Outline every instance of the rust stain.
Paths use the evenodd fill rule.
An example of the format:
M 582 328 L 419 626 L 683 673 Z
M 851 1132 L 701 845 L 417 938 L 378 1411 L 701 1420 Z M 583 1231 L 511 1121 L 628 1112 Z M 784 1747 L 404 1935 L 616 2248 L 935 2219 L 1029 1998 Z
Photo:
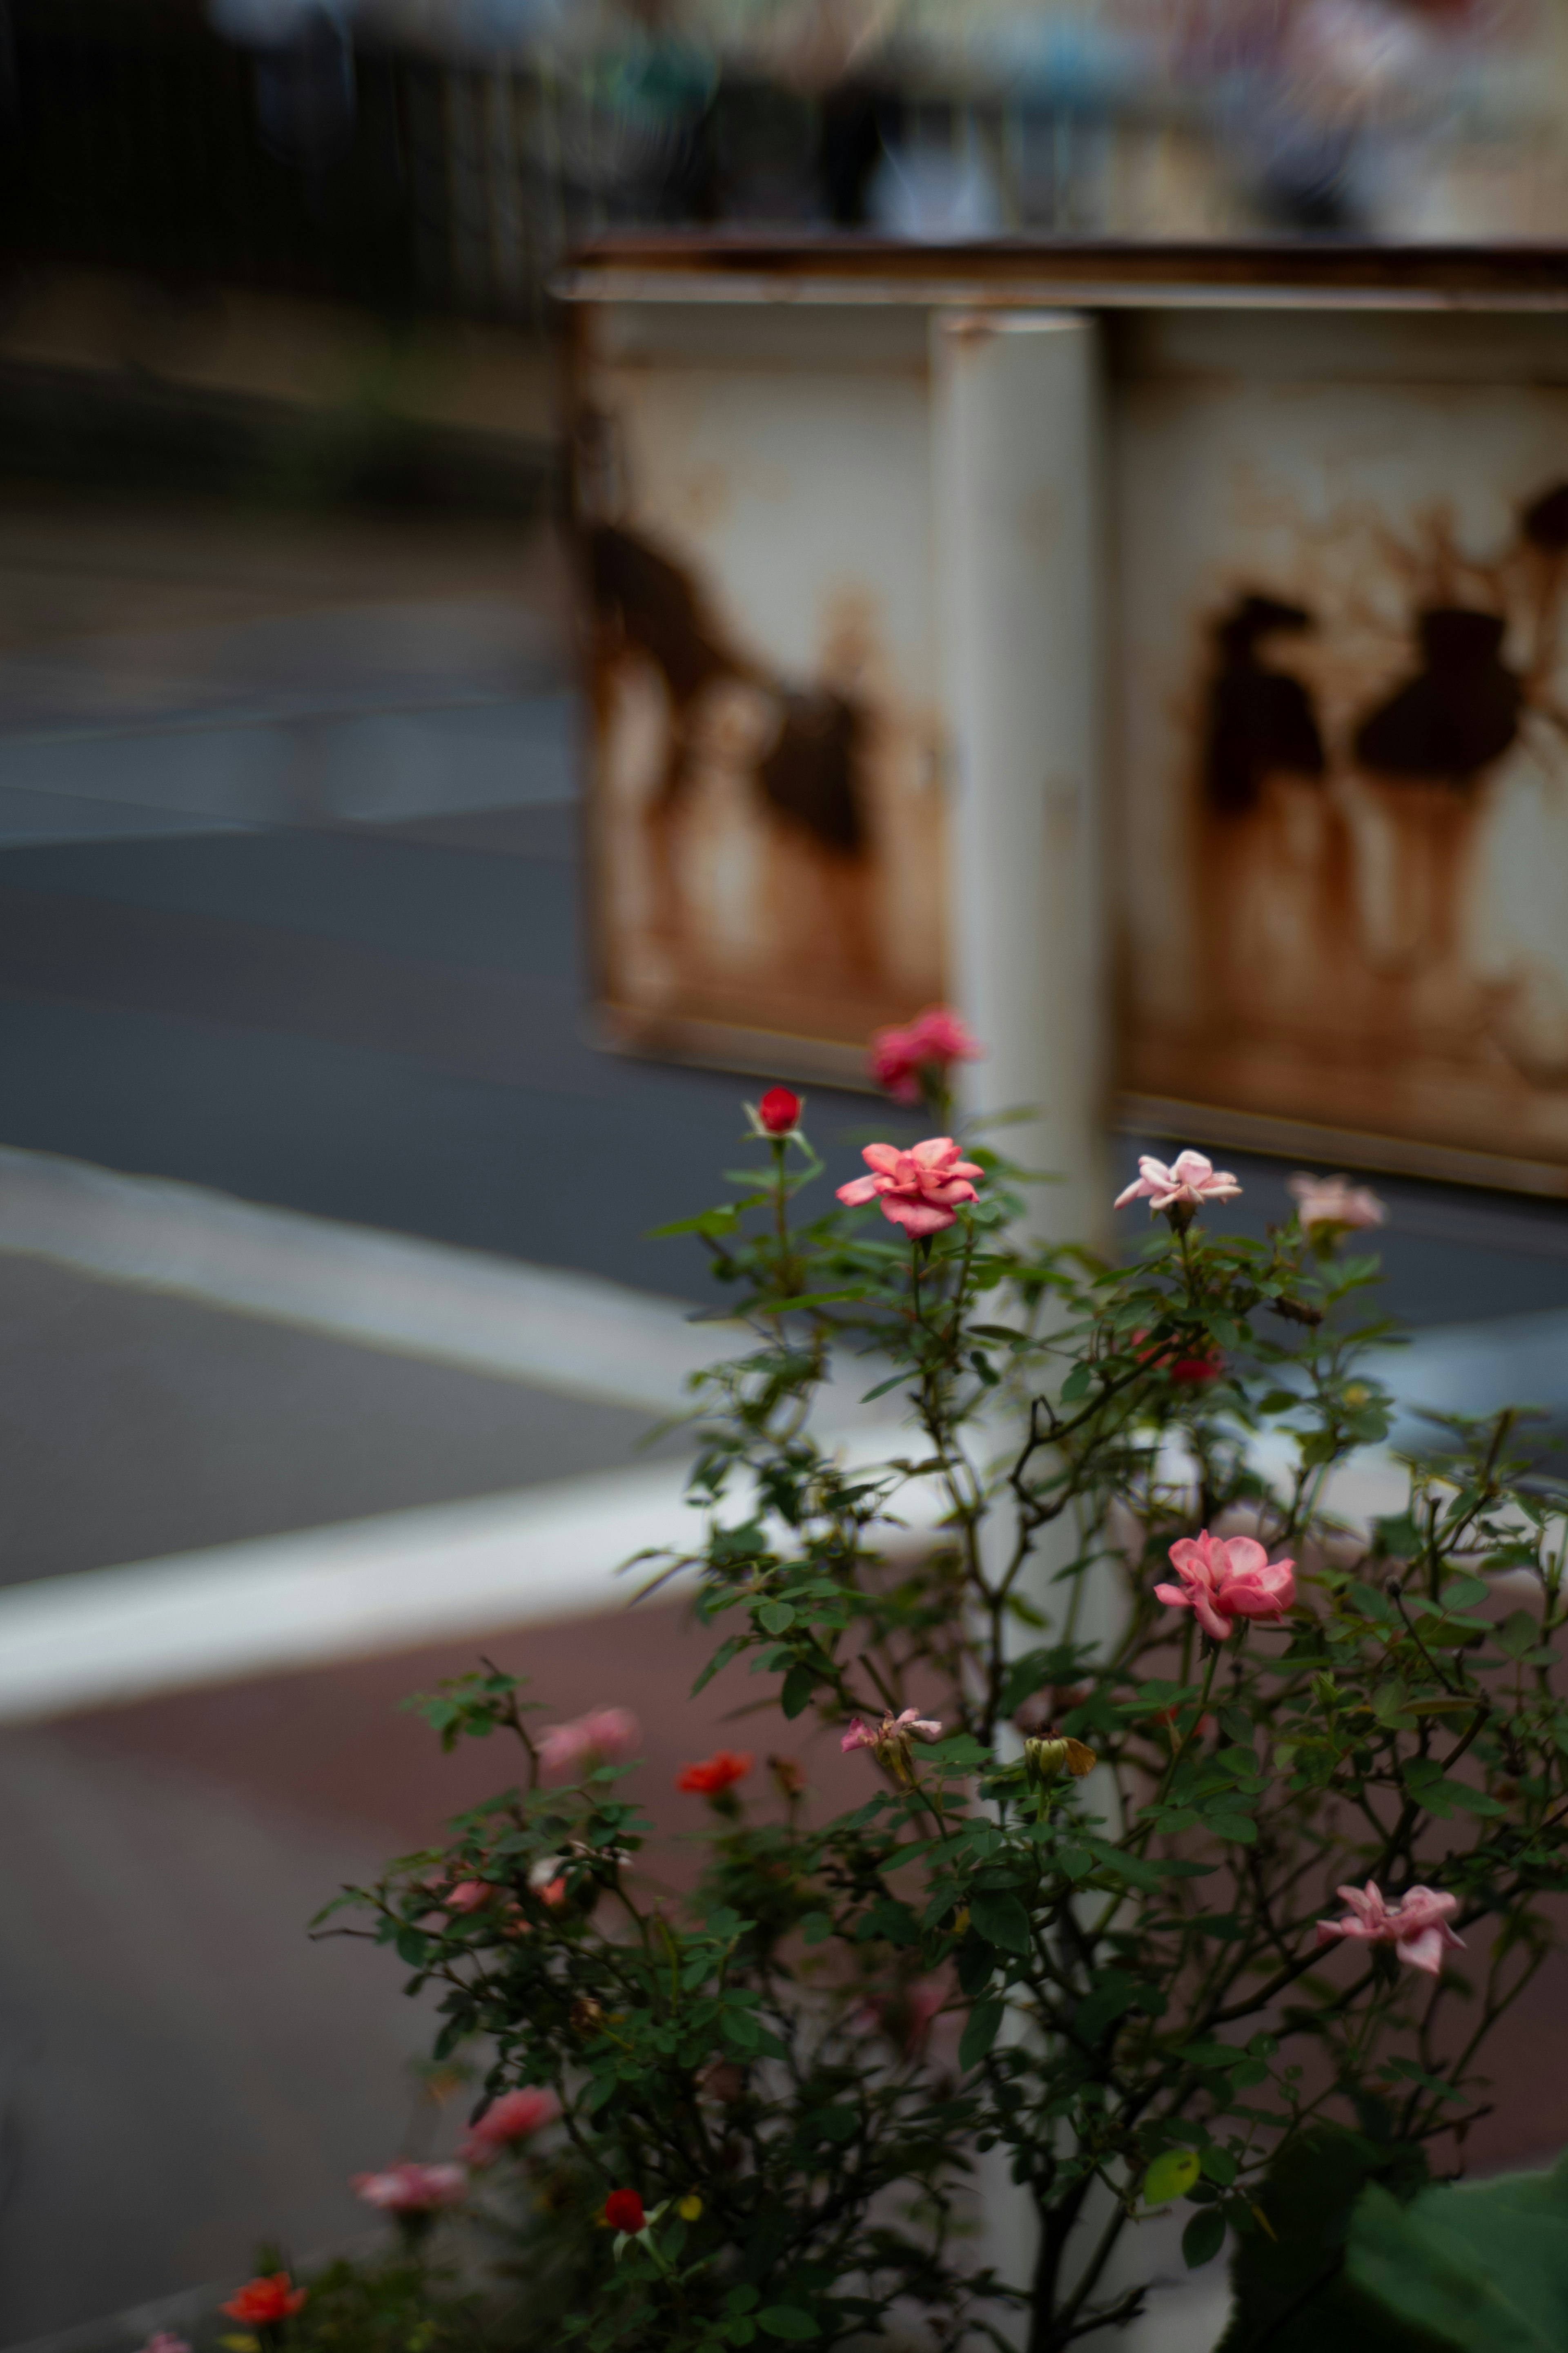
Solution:
M 1267 641 L 1279 635 L 1310 630 L 1316 624 L 1307 608 L 1250 590 L 1214 628 L 1216 665 L 1209 693 L 1204 765 L 1210 805 L 1222 815 L 1237 814 L 1256 808 L 1268 776 L 1277 771 L 1319 781 L 1326 769 L 1323 744 L 1310 693 L 1292 673 L 1269 667 L 1263 656 Z
M 1415 616 L 1419 669 L 1359 725 L 1354 737 L 1354 754 L 1372 773 L 1394 778 L 1440 779 L 1457 789 L 1474 785 L 1481 771 L 1501 757 L 1516 741 L 1523 694 L 1522 681 L 1500 659 L 1507 621 L 1500 615 L 1457 607 L 1434 607 Z
M 1554 699 L 1568 574 L 1568 481 L 1549 481 L 1520 501 L 1506 543 L 1484 560 L 1462 548 L 1450 512 L 1438 503 L 1412 517 L 1403 533 L 1363 507 L 1297 528 L 1293 576 L 1275 582 L 1241 579 L 1202 622 L 1201 689 L 1182 722 L 1193 748 L 1192 906 L 1224 906 L 1225 923 L 1198 926 L 1199 1027 L 1169 1030 L 1174 1056 L 1152 1082 L 1164 1090 L 1344 1123 L 1388 1125 L 1379 1087 L 1392 1096 L 1413 1083 L 1451 1098 L 1458 1124 L 1473 1118 L 1469 1099 L 1511 1069 L 1521 1086 L 1568 1090 L 1568 969 L 1484 912 L 1502 887 L 1490 830 L 1496 811 L 1534 795 L 1560 807 L 1568 789 L 1568 715 Z
M 889 833 L 921 822 L 910 809 L 910 740 L 921 733 L 880 691 L 874 603 L 860 590 L 828 597 L 816 675 L 791 678 L 742 645 L 682 557 L 625 519 L 629 501 L 608 457 L 614 436 L 599 419 L 585 438 L 598 468 L 582 472 L 602 509 L 579 526 L 591 618 L 599 829 L 598 923 L 614 999 L 666 1015 L 852 1040 L 941 991 L 940 925 L 916 973 L 906 952 L 895 965 L 882 946 L 912 844 Z

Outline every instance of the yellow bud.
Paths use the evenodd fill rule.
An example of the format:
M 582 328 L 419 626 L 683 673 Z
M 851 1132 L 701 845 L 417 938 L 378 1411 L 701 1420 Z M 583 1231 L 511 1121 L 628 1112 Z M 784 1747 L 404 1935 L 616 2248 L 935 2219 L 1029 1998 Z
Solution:
M 684 2196 L 678 2203 L 677 2211 L 680 2218 L 689 2222 L 694 2222 L 700 2219 L 703 2210 L 703 2202 L 700 2195 L 694 2192 Z
M 1084 1744 L 1069 1736 L 1029 1737 L 1025 1744 L 1026 1763 L 1034 1778 L 1045 1782 L 1054 1780 L 1064 1769 L 1075 1778 L 1082 1778 L 1093 1769 L 1098 1760 L 1095 1753 Z
M 953 1919 L 953 1933 L 960 1936 L 967 1934 L 971 1924 L 971 1915 L 969 1906 L 965 1905 L 959 1908 Z

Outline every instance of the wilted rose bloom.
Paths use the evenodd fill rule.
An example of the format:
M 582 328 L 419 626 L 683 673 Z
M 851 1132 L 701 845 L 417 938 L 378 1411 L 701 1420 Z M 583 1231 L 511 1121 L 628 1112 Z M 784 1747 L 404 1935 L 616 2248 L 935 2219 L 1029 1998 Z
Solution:
M 1205 1155 L 1190 1149 L 1182 1151 L 1169 1166 L 1150 1155 L 1140 1156 L 1140 1176 L 1118 1196 L 1113 1206 L 1118 1208 L 1138 1198 L 1148 1198 L 1152 1215 L 1174 1208 L 1190 1214 L 1208 1201 L 1223 1202 L 1239 1197 L 1243 1188 L 1229 1172 L 1216 1171 Z
M 882 1029 L 874 1034 L 868 1056 L 870 1071 L 877 1082 L 900 1101 L 913 1103 L 920 1100 L 920 1074 L 923 1067 L 943 1071 L 955 1060 L 982 1059 L 984 1050 L 958 1015 L 944 1007 L 929 1008 L 907 1025 Z
M 1195 1539 L 1181 1539 L 1169 1547 L 1169 1556 L 1182 1581 L 1181 1586 L 1156 1585 L 1155 1596 L 1169 1606 L 1193 1609 L 1205 1633 L 1217 1643 L 1227 1640 L 1237 1617 L 1278 1620 L 1295 1599 L 1294 1562 L 1289 1558 L 1270 1564 L 1265 1547 L 1251 1537 L 1214 1538 L 1205 1530 Z
M 463 2165 L 453 2163 L 425 2163 L 405 2160 L 375 2173 L 363 2173 L 351 2177 L 351 2185 L 362 2200 L 381 2211 L 402 2215 L 427 2214 L 459 2203 L 468 2192 L 468 2174 Z
M 920 1142 L 907 1152 L 881 1143 L 864 1147 L 863 1156 L 872 1173 L 838 1187 L 837 1198 L 846 1206 L 858 1207 L 878 1198 L 886 1217 L 913 1237 L 930 1236 L 954 1224 L 957 1206 L 978 1198 L 973 1180 L 984 1175 L 981 1166 L 963 1161 L 959 1145 L 947 1136 Z
M 1317 1943 L 1324 1945 L 1339 1940 L 1392 1943 L 1400 1960 L 1434 1976 L 1440 1973 L 1446 1949 L 1464 1949 L 1463 1942 L 1447 1926 L 1447 1918 L 1458 1908 L 1456 1896 L 1419 1885 L 1413 1886 L 1398 1903 L 1388 1905 L 1375 1883 L 1370 1880 L 1363 1890 L 1341 1885 L 1335 1893 L 1352 1908 L 1350 1918 L 1317 1923 Z
M 641 2196 L 634 2189 L 617 2189 L 608 2193 L 604 2209 L 604 2219 L 612 2230 L 633 2234 L 640 2233 L 645 2227 L 646 2216 Z
M 942 1728 L 941 1721 L 920 1718 L 917 1710 L 910 1706 L 895 1718 L 889 1713 L 875 1728 L 870 1728 L 857 1715 L 840 1739 L 842 1754 L 863 1748 L 871 1750 L 880 1763 L 904 1783 L 913 1783 L 910 1767 L 911 1741 L 916 1736 L 928 1741 L 940 1737 Z
M 1353 1185 L 1346 1176 L 1315 1176 L 1302 1172 L 1289 1177 L 1287 1188 L 1296 1202 L 1298 1218 L 1304 1232 L 1321 1225 L 1356 1229 L 1382 1225 L 1386 1219 L 1386 1207 L 1369 1187 Z
M 764 1092 L 756 1107 L 756 1120 L 761 1128 L 771 1136 L 781 1137 L 794 1133 L 798 1124 L 803 1106 L 802 1098 L 793 1091 L 781 1085 L 775 1085 Z
M 720 1748 L 707 1760 L 686 1767 L 679 1775 L 675 1786 L 679 1792 L 714 1797 L 726 1791 L 751 1772 L 754 1759 L 751 1752 L 732 1752 Z
M 458 2153 L 464 2165 L 477 2168 L 490 2165 L 504 2151 L 553 2122 L 561 2113 L 557 2095 L 547 2087 L 525 2086 L 502 2094 L 468 2128 Z
M 289 2273 L 280 2271 L 269 2275 L 258 2275 L 239 2289 L 234 2297 L 220 2306 L 226 2315 L 242 2324 L 256 2327 L 274 2326 L 300 2311 L 307 2301 L 308 2291 L 292 2286 Z
M 548 1728 L 540 1737 L 538 1747 L 541 1767 L 546 1778 L 557 1782 L 579 1778 L 601 1765 L 622 1761 L 637 1747 L 641 1736 L 637 1718 L 626 1709 L 612 1707 L 592 1710 L 577 1720 Z

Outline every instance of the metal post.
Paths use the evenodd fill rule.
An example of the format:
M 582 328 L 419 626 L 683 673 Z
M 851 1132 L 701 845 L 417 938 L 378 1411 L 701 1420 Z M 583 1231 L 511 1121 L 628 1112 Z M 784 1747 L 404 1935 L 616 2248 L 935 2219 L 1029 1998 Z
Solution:
M 1035 1116 L 1000 1137 L 1016 1157 L 1062 1180 L 1036 1189 L 1032 1222 L 1050 1239 L 1096 1240 L 1109 1226 L 1103 1139 L 1107 1034 L 1102 878 L 1103 501 L 1098 332 L 1092 320 L 1075 314 L 943 312 L 933 315 L 938 553 L 945 691 L 956 754 L 951 808 L 952 962 L 957 1003 L 988 1046 L 988 1058 L 967 1073 L 971 1111 L 1035 1107 Z

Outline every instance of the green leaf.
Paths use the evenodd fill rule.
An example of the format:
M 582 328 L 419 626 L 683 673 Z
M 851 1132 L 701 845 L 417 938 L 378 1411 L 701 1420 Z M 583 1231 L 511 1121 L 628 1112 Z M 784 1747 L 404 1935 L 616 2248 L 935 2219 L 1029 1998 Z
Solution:
M 1158 1889 L 1165 1873 L 1156 1865 L 1143 1859 L 1126 1854 L 1110 1843 L 1085 1831 L 1080 1833 L 1084 1844 L 1089 1847 L 1098 1864 L 1110 1874 L 1120 1878 L 1132 1885 L 1152 1892 Z
M 1146 2175 L 1142 2192 L 1144 2202 L 1149 2206 L 1163 2205 L 1183 2195 L 1199 2177 L 1200 2159 L 1194 2151 L 1173 2149 L 1164 2152 L 1154 2159 Z
M 702 1669 L 692 1686 L 691 1696 L 696 1696 L 730 1662 L 742 1647 L 743 1638 L 731 1637 L 721 1643 L 712 1657 Z
M 1090 1368 L 1087 1363 L 1079 1363 L 1068 1373 L 1060 1393 L 1063 1403 L 1075 1403 L 1086 1396 L 1089 1388 L 1091 1377 Z
M 1018 1897 L 1009 1891 L 984 1890 L 977 1893 L 971 1902 L 971 1915 L 974 1927 L 988 1942 L 1003 1950 L 1023 1957 L 1030 1949 L 1030 1926 L 1027 1914 Z
M 784 1715 L 792 1719 L 798 1717 L 810 1704 L 817 1679 L 813 1669 L 804 1662 L 796 1662 L 786 1672 L 781 1690 L 780 1703 Z
M 1005 2005 L 1001 2000 L 990 2000 L 975 2003 L 965 2024 L 959 2046 L 959 2063 L 962 2071 L 967 2072 L 977 2064 L 989 2052 L 995 2041 L 1003 2021 Z
M 1350 2278 L 1405 2322 L 1469 2353 L 1558 2353 L 1568 2341 L 1568 2161 L 1548 2174 L 1515 2175 L 1476 2186 L 1429 2186 L 1405 2207 L 1375 2183 L 1368 2184 L 1352 2214 L 1346 2268 Z
M 1501 1625 L 1493 1629 L 1493 1638 L 1498 1647 L 1517 1660 L 1535 1645 L 1539 1635 L 1539 1621 L 1531 1612 L 1521 1609 L 1510 1613 Z
M 1211 2206 L 1200 2210 L 1186 2225 L 1182 2237 L 1182 2250 L 1186 2267 L 1195 2269 L 1211 2261 L 1220 2251 L 1226 2234 L 1226 2222 L 1219 2208 Z
M 816 1911 L 805 1915 L 800 1924 L 804 1941 L 808 1946 L 815 1946 L 823 1942 L 833 1934 L 833 1922 L 826 1913 Z
M 1250 1845 L 1258 1841 L 1257 1824 L 1247 1817 L 1239 1815 L 1212 1814 L 1206 1818 L 1206 1825 L 1211 1833 L 1223 1841 Z
M 763 1603 L 756 1611 L 756 1616 L 765 1630 L 771 1634 L 781 1635 L 795 1624 L 796 1613 L 793 1607 L 785 1602 L 774 1600 Z
M 906 1383 L 912 1381 L 917 1377 L 912 1370 L 907 1369 L 898 1373 L 878 1384 L 863 1395 L 859 1402 L 865 1403 L 876 1400 Z
M 810 2316 L 795 2307 L 773 2306 L 765 2307 L 757 2314 L 757 2326 L 772 2337 L 792 2341 L 805 2341 L 817 2338 L 821 2333 L 817 2324 Z

